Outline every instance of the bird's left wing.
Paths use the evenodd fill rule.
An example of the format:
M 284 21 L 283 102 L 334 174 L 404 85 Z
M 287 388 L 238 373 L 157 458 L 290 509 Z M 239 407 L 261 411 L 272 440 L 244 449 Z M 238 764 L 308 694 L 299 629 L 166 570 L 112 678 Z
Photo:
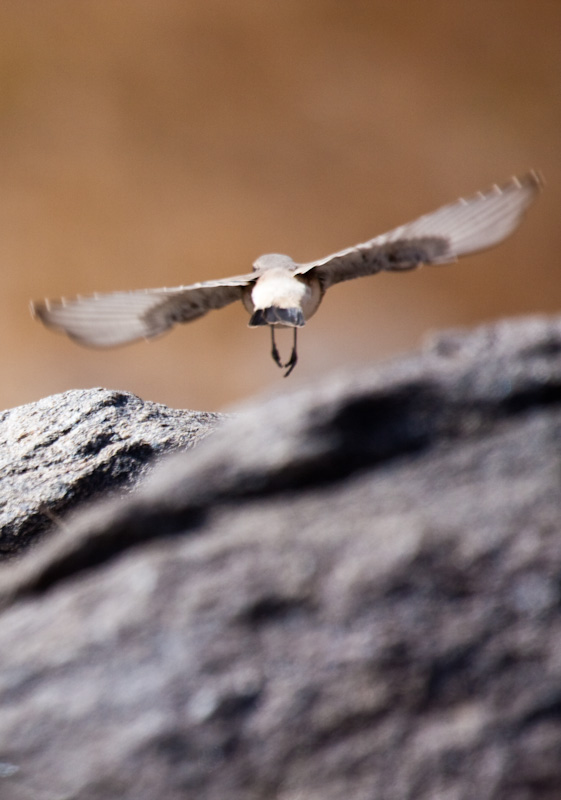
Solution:
M 490 248 L 508 237 L 519 225 L 527 209 L 539 193 L 542 182 L 537 172 L 530 172 L 519 178 L 515 178 L 501 186 L 494 186 L 486 192 L 480 192 L 467 199 L 461 199 L 369 241 L 336 253 L 323 259 L 298 266 L 294 274 L 301 274 L 314 270 L 324 289 L 336 283 L 358 277 L 371 275 L 384 270 L 397 271 L 413 269 L 423 264 L 441 264 L 455 261 L 458 257 Z
M 97 347 L 108 347 L 125 344 L 141 339 L 148 339 L 163 333 L 176 324 L 190 321 L 202 316 L 211 310 L 219 309 L 241 298 L 244 287 L 255 280 L 258 274 L 251 274 L 171 288 L 112 293 L 33 303 L 31 307 L 33 316 L 38 318 L 48 327 L 64 333 L 81 344 Z

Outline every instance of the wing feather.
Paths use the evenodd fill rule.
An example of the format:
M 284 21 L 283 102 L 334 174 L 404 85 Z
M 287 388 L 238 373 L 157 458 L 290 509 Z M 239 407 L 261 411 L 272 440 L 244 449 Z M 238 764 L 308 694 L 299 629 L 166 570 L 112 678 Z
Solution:
M 536 172 L 530 172 L 519 178 L 514 178 L 502 186 L 494 186 L 486 192 L 480 192 L 467 199 L 463 198 L 362 244 L 346 249 L 320 260 L 300 265 L 295 271 L 298 275 L 314 269 L 324 289 L 336 283 L 358 277 L 371 275 L 384 270 L 410 270 L 424 264 L 440 264 L 453 262 L 462 256 L 490 248 L 507 238 L 519 225 L 527 209 L 536 198 L 542 186 L 542 181 Z
M 32 304 L 32 314 L 37 317 L 48 327 L 64 333 L 81 344 L 97 347 L 108 347 L 125 344 L 141 339 L 148 339 L 163 333 L 178 323 L 186 322 L 199 318 L 211 310 L 219 309 L 241 298 L 243 288 L 256 279 L 257 274 L 252 274 L 172 288 L 101 294 L 67 300 L 45 301 Z

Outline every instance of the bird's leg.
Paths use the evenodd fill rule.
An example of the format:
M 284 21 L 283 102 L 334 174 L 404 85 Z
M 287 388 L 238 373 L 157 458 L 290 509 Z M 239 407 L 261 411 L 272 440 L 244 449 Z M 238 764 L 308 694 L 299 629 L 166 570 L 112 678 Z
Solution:
M 276 345 L 275 338 L 275 333 L 274 326 L 270 325 L 271 335 L 271 341 L 272 347 L 271 354 L 273 359 L 277 365 L 281 368 L 287 365 L 283 365 L 280 356 L 279 352 Z
M 288 377 L 296 365 L 298 360 L 297 353 L 297 327 L 293 327 L 293 345 L 291 355 L 289 361 L 284 364 L 285 369 L 287 366 L 288 368 L 283 377 Z

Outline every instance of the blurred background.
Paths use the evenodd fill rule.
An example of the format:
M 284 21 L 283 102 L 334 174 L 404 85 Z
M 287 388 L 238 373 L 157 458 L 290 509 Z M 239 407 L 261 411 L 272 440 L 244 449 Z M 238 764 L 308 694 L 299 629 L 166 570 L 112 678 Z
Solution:
M 0 409 L 73 388 L 100 386 L 131 391 L 145 398 L 182 408 L 220 409 L 265 389 L 281 391 L 345 365 L 370 363 L 418 346 L 426 334 L 440 328 L 470 325 L 500 316 L 560 311 L 561 187 L 561 4 L 555 0 L 415 0 L 336 0 L 87 0 L 4 0 L 0 6 L 0 168 L 1 362 Z M 183 284 L 248 272 L 255 257 L 265 252 L 283 252 L 305 262 L 366 239 L 533 166 L 543 172 L 548 186 L 516 235 L 499 248 L 451 266 L 363 279 L 334 287 L 300 337 L 300 363 L 286 383 L 270 358 L 268 330 L 248 330 L 246 311 L 237 304 L 151 342 L 109 351 L 83 349 L 30 319 L 29 299 Z

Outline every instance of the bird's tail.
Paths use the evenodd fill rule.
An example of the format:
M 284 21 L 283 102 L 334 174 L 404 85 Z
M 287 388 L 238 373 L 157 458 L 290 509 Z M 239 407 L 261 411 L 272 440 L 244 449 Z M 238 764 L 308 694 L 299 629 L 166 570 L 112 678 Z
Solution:
M 255 310 L 249 321 L 249 327 L 268 325 L 282 325 L 290 327 L 301 327 L 306 323 L 301 309 L 297 308 L 284 308 L 273 306 L 267 308 Z

